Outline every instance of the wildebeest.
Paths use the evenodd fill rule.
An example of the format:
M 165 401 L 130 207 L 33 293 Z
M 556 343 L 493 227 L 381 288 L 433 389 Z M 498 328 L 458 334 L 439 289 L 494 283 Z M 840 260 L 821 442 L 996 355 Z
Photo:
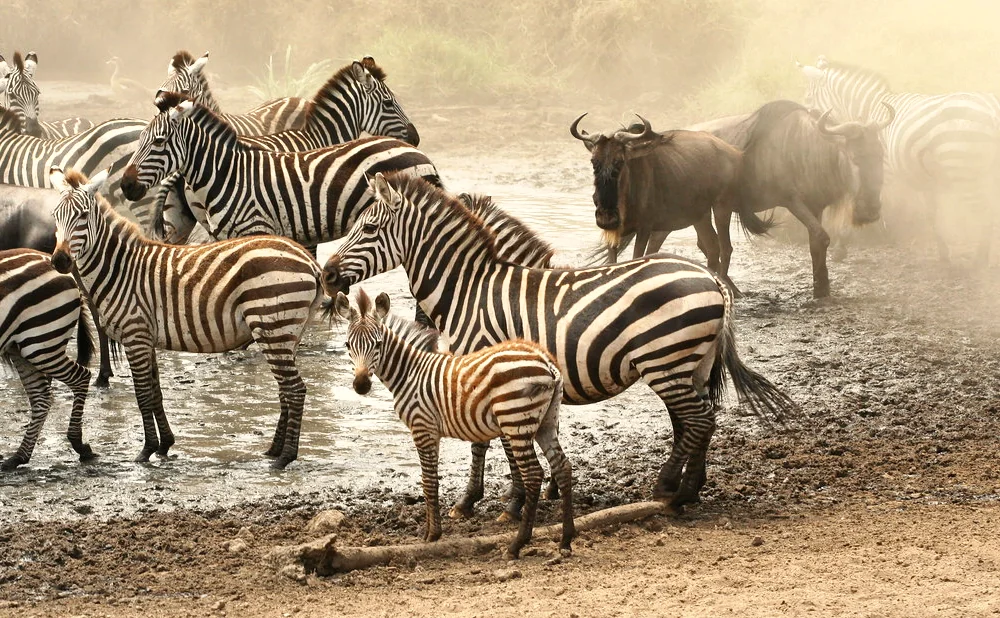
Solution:
M 590 136 L 578 128 L 584 113 L 571 124 L 570 133 L 582 141 L 591 153 L 594 171 L 596 218 L 597 225 L 604 231 L 604 242 L 608 250 L 608 261 L 614 264 L 621 247 L 635 236 L 634 258 L 658 251 L 669 232 L 693 225 L 698 233 L 698 245 L 706 256 L 709 268 L 718 273 L 732 286 L 727 274 L 729 257 L 732 252 L 728 223 L 732 212 L 736 211 L 744 228 L 754 234 L 765 234 L 770 226 L 739 202 L 739 184 L 742 164 L 740 151 L 710 133 L 679 130 L 654 132 L 648 120 L 639 116 L 643 124 Z M 716 232 L 711 222 L 714 209 L 716 221 L 727 223 Z
M 21 248 L 33 249 L 50 254 L 54 251 L 56 227 L 52 212 L 59 202 L 60 195 L 58 190 L 0 184 L 0 250 L 17 249 Z M 104 387 L 109 386 L 109 379 L 112 375 L 110 342 L 102 329 L 98 328 L 101 354 L 101 367 L 95 386 Z
M 713 133 L 744 152 L 739 201 L 745 209 L 757 212 L 783 206 L 804 224 L 809 233 L 813 270 L 814 298 L 829 297 L 830 286 L 825 257 L 831 239 L 820 223 L 824 209 L 847 200 L 853 202 L 852 222 L 857 226 L 877 221 L 881 210 L 880 194 L 883 182 L 883 150 L 878 134 L 882 124 L 850 122 L 831 126 L 828 111 L 817 119 L 803 106 L 792 101 L 780 100 L 765 104 L 741 123 L 725 125 Z M 728 256 L 722 255 L 722 265 L 728 267 Z M 888 104 L 890 114 L 889 123 L 895 112 Z M 720 225 L 720 230 L 729 226 L 727 222 Z

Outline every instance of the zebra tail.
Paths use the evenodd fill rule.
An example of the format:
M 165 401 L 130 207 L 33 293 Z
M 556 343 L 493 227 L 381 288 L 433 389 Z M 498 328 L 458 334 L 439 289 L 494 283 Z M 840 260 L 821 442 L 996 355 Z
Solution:
M 95 347 L 94 342 L 94 335 L 91 330 L 89 325 L 90 311 L 88 304 L 81 297 L 81 310 L 77 325 L 77 358 L 76 363 L 84 367 L 88 367 L 93 357 Z
M 770 427 L 775 422 L 784 426 L 786 419 L 799 416 L 799 408 L 788 396 L 766 378 L 745 365 L 740 358 L 737 350 L 733 320 L 734 314 L 732 293 L 726 284 L 716 277 L 720 290 L 724 297 L 724 313 L 722 333 L 720 334 L 715 362 L 710 373 L 709 386 L 709 397 L 714 408 L 721 407 L 726 387 L 725 376 L 728 374 L 736 390 L 740 404 L 746 404 L 754 414 Z

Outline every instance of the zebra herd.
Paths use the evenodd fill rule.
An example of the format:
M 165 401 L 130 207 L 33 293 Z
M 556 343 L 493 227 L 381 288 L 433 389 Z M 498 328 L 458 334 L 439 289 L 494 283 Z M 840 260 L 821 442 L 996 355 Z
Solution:
M 273 468 L 283 468 L 296 459 L 307 390 L 294 361 L 301 338 L 321 306 L 347 322 L 347 344 L 355 370 L 354 388 L 364 394 L 374 373 L 393 392 L 397 413 L 410 429 L 419 454 L 427 511 L 425 540 L 438 539 L 437 443 L 444 436 L 473 442 L 473 464 L 467 492 L 451 512 L 466 517 L 483 494 L 483 466 L 489 439 L 501 436 L 511 466 L 512 490 L 504 517 L 523 521 L 509 552 L 514 557 L 529 539 L 543 475 L 532 445 L 538 443 L 552 470 L 552 492 L 563 495 L 563 550 L 573 538 L 570 465 L 558 442 L 559 405 L 603 402 L 642 379 L 666 405 L 674 433 L 670 454 L 659 470 L 653 496 L 676 507 L 696 501 L 706 480 L 706 458 L 728 375 L 741 401 L 763 419 L 780 421 L 797 410 L 787 395 L 742 362 L 736 350 L 733 293 L 716 272 L 691 261 L 662 253 L 619 264 L 576 269 L 551 267 L 552 247 L 483 196 L 455 196 L 445 190 L 435 164 L 420 149 L 418 132 L 385 82 L 384 72 L 370 56 L 341 68 L 311 100 L 279 99 L 241 115 L 222 113 L 203 74 L 209 57 L 180 52 L 171 59 L 164 84 L 150 97 L 158 112 L 150 121 L 38 123 L 37 56 L 15 54 L 12 68 L 0 59 L 0 84 L 7 97 L 0 119 L 0 182 L 55 189 L 61 195 L 53 213 L 56 246 L 51 258 L 29 248 L 0 252 L 0 350 L 20 374 L 33 414 L 20 450 L 2 463 L 5 471 L 27 463 L 51 401 L 51 378 L 66 382 L 75 394 L 68 438 L 82 460 L 94 455 L 82 439 L 82 415 L 90 375 L 86 367 L 90 338 L 79 336 L 77 363 L 66 357 L 67 340 L 89 312 L 125 351 L 143 424 L 145 441 L 136 461 L 166 455 L 175 441 L 163 406 L 156 350 L 216 353 L 256 343 L 278 384 L 279 418 L 269 450 Z M 390 314 L 388 296 L 372 299 L 358 289 L 354 307 L 346 295 L 351 287 L 401 264 L 431 330 Z M 811 85 L 810 97 L 844 115 L 831 96 L 859 90 L 827 76 L 823 86 Z M 161 242 L 187 236 L 199 223 L 216 242 L 186 246 Z M 317 244 L 343 238 L 343 244 L 322 267 L 315 259 Z M 856 108 L 873 114 L 877 97 Z M 832 62 L 814 71 L 836 71 Z

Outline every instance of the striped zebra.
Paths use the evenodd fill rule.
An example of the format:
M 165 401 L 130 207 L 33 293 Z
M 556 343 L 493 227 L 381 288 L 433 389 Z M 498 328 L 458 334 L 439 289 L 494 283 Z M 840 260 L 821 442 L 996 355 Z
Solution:
M 146 124 L 142 121 L 125 119 L 109 120 L 77 135 L 56 139 L 43 139 L 23 134 L 20 118 L 14 112 L 0 108 L 0 183 L 32 187 L 51 188 L 49 173 L 51 167 L 72 167 L 85 174 L 95 173 L 102 169 L 111 168 L 112 178 L 110 194 L 116 203 L 121 199 L 117 191 L 125 165 L 134 150 L 134 146 Z
M 520 338 L 539 343 L 555 357 L 565 380 L 563 402 L 570 404 L 594 403 L 617 395 L 641 378 L 661 397 L 671 414 L 676 436 L 669 459 L 662 465 L 653 494 L 678 506 L 695 500 L 705 480 L 705 457 L 715 426 L 714 408 L 721 403 L 725 372 L 730 375 L 740 396 L 757 415 L 781 417 L 795 409 L 791 401 L 765 378 L 746 367 L 737 355 L 732 320 L 732 296 L 727 286 L 703 266 L 678 257 L 655 255 L 615 265 L 581 269 L 532 269 L 508 262 L 497 254 L 495 234 L 456 199 L 418 178 L 375 174 L 375 204 L 362 213 L 324 269 L 328 289 L 345 292 L 352 285 L 402 264 L 419 305 L 446 336 L 453 353 L 467 353 L 510 339 Z M 485 447 L 474 451 L 474 469 L 467 494 L 453 511 L 453 516 L 468 515 L 482 493 L 482 464 Z M 507 512 L 524 500 L 517 486 Z
M 547 459 L 562 496 L 563 529 L 560 549 L 569 552 L 575 532 L 572 507 L 571 466 L 558 441 L 558 416 L 563 387 L 561 374 L 550 355 L 540 345 L 522 340 L 506 341 L 467 355 L 458 356 L 437 351 L 437 333 L 389 313 L 390 298 L 384 292 L 377 297 L 373 311 L 369 297 L 359 289 L 356 310 L 342 292 L 336 296 L 335 312 L 348 321 L 347 347 L 354 364 L 354 390 L 365 395 L 370 389 L 373 372 L 393 395 L 395 411 L 410 430 L 419 455 L 426 509 L 425 541 L 436 541 L 442 536 L 438 492 L 438 460 L 440 439 L 444 437 L 480 442 L 503 435 L 509 442 L 516 464 L 511 469 L 512 476 L 523 481 L 526 497 L 518 534 L 507 550 L 514 559 L 531 537 L 543 474 L 533 446 L 536 441 Z
M 975 260 L 984 266 L 988 264 L 990 241 L 998 210 L 996 180 L 1000 171 L 1000 102 L 994 94 L 962 92 L 934 95 L 892 92 L 886 79 L 874 71 L 829 60 L 821 56 L 816 66 L 799 66 L 807 78 L 806 106 L 831 111 L 841 121 L 857 121 L 865 123 L 884 120 L 889 114 L 883 103 L 895 109 L 897 114 L 881 132 L 886 154 L 886 169 L 890 176 L 924 196 L 929 202 L 932 218 L 939 213 L 944 195 L 953 194 L 980 217 L 980 236 Z M 940 256 L 947 261 L 949 250 L 939 231 L 935 230 Z
M 133 223 L 114 212 L 98 192 L 108 176 L 103 171 L 89 181 L 74 170 L 64 174 L 57 168 L 52 171 L 52 184 L 64 193 L 53 214 L 56 224 L 56 249 L 51 260 L 58 271 L 67 273 L 75 263 L 84 287 L 99 310 L 108 333 L 123 346 L 131 370 L 144 428 L 144 445 L 136 461 L 147 461 L 154 452 L 164 457 L 175 441 L 164 412 L 155 349 L 205 353 L 222 352 L 257 342 L 277 382 L 281 414 L 268 456 L 276 457 L 271 467 L 281 469 L 296 458 L 306 387 L 295 365 L 295 354 L 304 329 L 323 298 L 322 273 L 314 258 L 302 247 L 283 237 L 265 236 L 228 240 L 195 247 L 180 247 L 147 240 Z
M 340 68 L 317 92 L 305 114 L 302 128 L 261 136 L 241 136 L 240 141 L 257 149 L 281 152 L 299 152 L 333 146 L 359 138 L 364 133 L 376 136 L 394 137 L 415 146 L 419 146 L 419 134 L 390 89 L 385 83 L 386 75 L 370 56 Z M 170 208 L 186 208 L 194 212 L 171 216 L 193 216 L 203 220 L 203 216 L 192 210 L 204 204 L 205 196 L 192 193 L 182 196 L 181 174 L 172 174 L 163 181 L 158 189 L 153 212 L 136 214 L 141 223 L 150 222 L 144 228 L 151 237 L 162 238 L 161 213 Z M 160 92 L 157 101 L 164 95 Z
M 208 109 L 173 92 L 159 98 L 161 111 L 144 131 L 122 181 L 123 192 L 130 199 L 138 199 L 173 171 L 180 171 L 193 190 L 205 196 L 205 217 L 214 238 L 232 238 L 254 234 L 274 234 L 291 238 L 308 248 L 339 238 L 349 229 L 358 213 L 373 201 L 364 175 L 382 171 L 403 171 L 438 181 L 437 171 L 426 155 L 406 143 L 391 138 L 379 137 L 356 140 L 340 146 L 299 153 L 268 152 L 249 147 L 240 141 L 233 128 Z
M 71 389 L 73 396 L 72 410 L 67 436 L 72 447 L 83 461 L 94 457 L 91 447 L 82 439 L 82 419 L 91 374 L 87 367 L 94 347 L 83 317 L 84 305 L 81 293 L 71 275 L 57 273 L 48 254 L 28 249 L 0 250 L 0 355 L 5 363 L 14 367 L 26 392 L 31 408 L 31 417 L 19 449 L 0 464 L 0 470 L 8 471 L 28 462 L 52 403 L 52 379 L 60 380 Z M 67 356 L 66 348 L 75 326 L 78 332 L 77 344 L 78 356 L 75 362 Z
M 295 97 L 282 98 L 264 104 L 244 114 L 233 114 L 223 113 L 211 90 L 203 71 L 208 62 L 209 56 L 208 52 L 196 60 L 188 51 L 181 50 L 176 53 L 168 65 L 167 77 L 156 93 L 153 103 L 166 93 L 174 92 L 184 94 L 194 101 L 203 105 L 232 125 L 239 135 L 252 136 L 266 135 L 290 129 L 299 129 L 303 127 L 306 113 L 311 104 L 308 100 Z
M 34 75 L 37 65 L 37 55 L 33 52 L 28 53 L 23 59 L 19 51 L 14 53 L 13 60 L 14 66 L 10 70 L 0 55 L 0 90 L 5 96 L 5 106 L 16 114 L 23 115 L 24 133 L 45 139 L 56 139 L 77 134 L 94 127 L 93 121 L 77 117 L 51 122 L 39 120 L 39 99 L 40 91 L 34 80 Z

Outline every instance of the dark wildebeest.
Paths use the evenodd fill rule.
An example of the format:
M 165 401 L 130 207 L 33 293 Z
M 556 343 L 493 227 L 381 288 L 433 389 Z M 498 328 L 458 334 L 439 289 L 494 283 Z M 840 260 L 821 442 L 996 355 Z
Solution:
M 698 245 L 706 257 L 709 268 L 718 273 L 735 290 L 728 276 L 728 261 L 732 251 L 728 225 L 732 211 L 736 211 L 744 228 L 754 234 L 766 233 L 770 225 L 739 203 L 739 182 L 742 164 L 740 151 L 709 133 L 680 130 L 655 132 L 648 121 L 640 116 L 642 124 L 593 136 L 577 128 L 584 114 L 571 123 L 570 132 L 591 151 L 594 171 L 596 218 L 597 225 L 604 231 L 604 243 L 608 250 L 608 262 L 614 263 L 622 247 L 635 236 L 634 258 L 658 251 L 669 232 L 694 225 L 698 235 Z M 717 221 L 726 221 L 726 227 L 720 226 L 717 234 L 712 222 L 713 210 Z
M 47 189 L 0 184 L 0 250 L 23 248 L 37 250 L 50 254 L 54 251 L 56 227 L 51 211 L 59 204 L 60 193 L 52 189 Z M 101 355 L 101 368 L 94 386 L 107 387 L 112 376 L 110 343 L 102 328 L 98 327 Z M 92 307 L 92 312 L 96 322 L 97 316 Z
M 828 111 L 816 119 L 805 107 L 795 102 L 781 100 L 765 104 L 741 123 L 729 124 L 714 131 L 715 135 L 743 151 L 743 166 L 739 199 L 745 209 L 758 212 L 782 206 L 803 223 L 809 232 L 815 298 L 829 297 L 830 286 L 825 257 L 831 239 L 821 224 L 824 208 L 853 200 L 852 222 L 857 226 L 877 221 L 881 210 L 880 194 L 883 182 L 883 149 L 878 135 L 882 124 L 851 122 L 830 126 Z M 729 259 L 724 255 L 721 262 L 727 267 Z M 891 120 L 896 111 L 888 106 Z

